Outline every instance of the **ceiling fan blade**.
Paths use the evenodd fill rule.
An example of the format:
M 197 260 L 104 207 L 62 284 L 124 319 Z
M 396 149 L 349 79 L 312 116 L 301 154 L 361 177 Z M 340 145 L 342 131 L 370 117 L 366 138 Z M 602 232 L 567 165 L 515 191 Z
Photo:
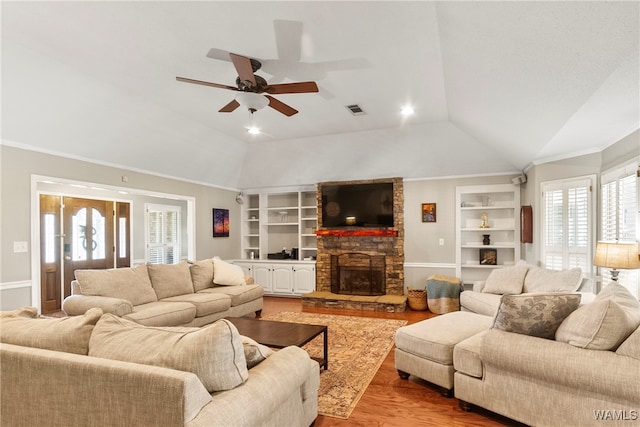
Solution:
M 219 112 L 231 112 L 233 111 L 240 106 L 240 103 L 239 103 L 234 99 L 219 110 Z
M 286 83 L 270 85 L 266 88 L 265 92 L 272 94 L 279 94 L 302 93 L 310 93 L 319 91 L 317 84 L 312 81 L 306 82 Z
M 177 81 L 189 83 L 202 85 L 212 87 L 226 89 L 230 90 L 239 91 L 237 87 L 226 85 L 208 82 L 181 77 L 176 77 Z
M 264 95 L 269 99 L 269 106 L 274 109 L 289 117 L 293 115 L 298 113 L 298 110 L 297 110 L 282 102 L 268 95 Z
M 251 86 L 254 87 L 256 86 L 256 81 L 253 73 L 253 69 L 250 58 L 232 53 L 228 53 L 237 71 L 241 81 L 245 82 L 247 81 L 251 82 Z

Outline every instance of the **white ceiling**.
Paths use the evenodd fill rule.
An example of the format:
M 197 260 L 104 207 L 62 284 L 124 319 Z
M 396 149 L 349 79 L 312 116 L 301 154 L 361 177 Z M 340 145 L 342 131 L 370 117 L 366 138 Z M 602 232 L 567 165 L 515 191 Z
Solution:
M 377 2 L 268 2 L 2 2 L 2 141 L 6 143 L 231 188 L 251 188 L 315 183 L 319 181 L 397 176 L 415 178 L 477 174 L 515 173 L 534 163 L 602 150 L 640 127 L 639 2 Z M 248 111 L 216 112 L 234 98 L 235 92 L 177 82 L 176 76 L 234 85 L 236 73 L 231 62 L 205 56 L 213 48 L 258 58 L 264 63 L 259 73 L 271 83 L 316 80 L 320 93 L 277 95 L 278 99 L 301 111 L 289 118 L 268 107 L 255 113 L 253 121 L 265 133 L 254 137 L 245 131 L 252 121 Z M 415 107 L 416 115 L 403 119 L 398 111 L 407 102 Z M 358 103 L 368 114 L 354 117 L 344 106 Z

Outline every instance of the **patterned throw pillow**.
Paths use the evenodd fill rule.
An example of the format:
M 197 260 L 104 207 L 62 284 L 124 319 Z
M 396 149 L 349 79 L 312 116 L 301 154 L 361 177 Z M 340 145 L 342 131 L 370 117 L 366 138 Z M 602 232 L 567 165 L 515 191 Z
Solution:
M 578 308 L 581 296 L 577 294 L 547 293 L 543 294 L 504 295 L 502 299 L 494 321 L 493 328 L 516 333 L 553 340 L 557 329 L 566 317 Z
M 266 346 L 258 343 L 254 340 L 248 337 L 240 335 L 241 337 L 248 369 L 251 369 L 263 361 L 268 357 L 275 353 L 273 350 Z

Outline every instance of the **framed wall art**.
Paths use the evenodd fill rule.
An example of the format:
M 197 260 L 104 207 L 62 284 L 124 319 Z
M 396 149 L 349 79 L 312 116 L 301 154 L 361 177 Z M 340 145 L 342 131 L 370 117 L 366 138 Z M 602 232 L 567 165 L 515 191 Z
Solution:
M 495 249 L 480 249 L 479 252 L 479 259 L 480 265 L 497 265 L 497 250 Z
M 421 212 L 422 222 L 436 222 L 436 203 L 423 203 L 422 206 Z
M 221 209 L 213 208 L 213 237 L 229 237 L 229 209 Z

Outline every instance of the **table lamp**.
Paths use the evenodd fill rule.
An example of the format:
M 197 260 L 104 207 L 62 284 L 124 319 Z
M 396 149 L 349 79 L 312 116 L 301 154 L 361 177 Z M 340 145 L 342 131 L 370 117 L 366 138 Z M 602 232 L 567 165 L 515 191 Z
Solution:
M 636 269 L 640 268 L 640 260 L 637 242 L 606 242 L 602 241 L 597 243 L 595 256 L 593 262 L 595 266 L 607 268 L 611 268 L 611 277 L 614 282 L 618 280 L 619 269 Z

